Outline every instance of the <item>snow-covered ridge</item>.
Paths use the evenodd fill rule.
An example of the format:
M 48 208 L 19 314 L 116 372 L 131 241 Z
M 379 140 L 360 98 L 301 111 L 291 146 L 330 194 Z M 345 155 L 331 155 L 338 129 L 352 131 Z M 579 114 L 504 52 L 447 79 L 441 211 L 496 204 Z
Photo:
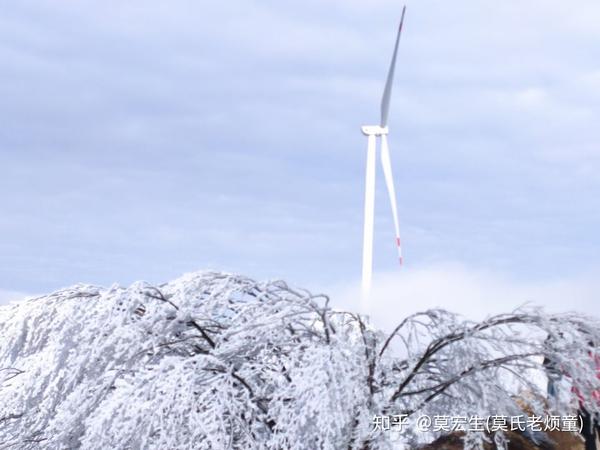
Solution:
M 402 413 L 412 421 L 420 414 L 470 415 L 518 414 L 526 412 L 517 395 L 527 390 L 529 413 L 573 413 L 582 395 L 589 410 L 600 412 L 600 404 L 593 399 L 600 383 L 591 357 L 600 341 L 600 324 L 594 319 L 575 314 L 547 315 L 538 310 L 518 311 L 473 323 L 444 310 L 430 310 L 403 319 L 391 335 L 383 335 L 357 314 L 329 309 L 327 297 L 292 288 L 282 281 L 258 283 L 242 276 L 199 271 L 157 287 L 141 281 L 127 288 L 78 285 L 44 296 L 0 308 L 0 449 L 303 449 L 392 449 L 397 435 L 373 431 L 373 416 Z M 531 381 L 545 377 L 552 370 L 557 394 L 551 403 L 546 402 L 546 389 Z M 409 430 L 400 438 L 411 445 L 436 437 L 435 433 L 416 435 Z M 484 436 L 468 436 L 473 446 L 483 442 Z

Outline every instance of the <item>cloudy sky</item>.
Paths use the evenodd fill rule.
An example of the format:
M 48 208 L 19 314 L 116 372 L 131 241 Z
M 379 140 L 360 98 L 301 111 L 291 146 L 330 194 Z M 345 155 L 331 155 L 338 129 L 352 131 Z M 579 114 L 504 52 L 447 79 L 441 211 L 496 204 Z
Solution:
M 310 288 L 341 292 L 354 285 L 360 273 L 365 142 L 359 126 L 377 122 L 380 97 L 402 4 L 392 0 L 194 1 L 25 1 L 3 4 L 0 30 L 0 302 L 26 294 L 43 293 L 72 283 L 127 284 L 140 278 L 159 283 L 189 271 L 206 268 L 239 272 L 258 278 L 282 278 Z M 390 139 L 406 265 L 402 272 L 397 271 L 391 218 L 380 171 L 376 210 L 375 267 L 382 297 L 420 298 L 449 307 L 466 304 L 458 299 L 511 304 L 548 298 L 584 309 L 597 305 L 595 284 L 600 272 L 600 5 L 596 0 L 462 1 L 409 0 L 390 117 Z

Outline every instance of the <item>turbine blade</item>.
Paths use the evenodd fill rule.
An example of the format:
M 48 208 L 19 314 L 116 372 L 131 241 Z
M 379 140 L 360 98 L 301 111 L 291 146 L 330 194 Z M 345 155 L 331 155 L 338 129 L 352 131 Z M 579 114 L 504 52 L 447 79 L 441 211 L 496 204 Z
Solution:
M 399 225 L 395 190 L 394 186 L 392 170 L 389 149 L 386 135 L 382 135 L 382 141 L 381 160 L 386 184 L 389 196 L 392 212 L 395 230 L 395 239 L 400 265 L 403 262 L 402 257 L 400 236 L 399 229 Z
M 374 221 L 375 182 L 376 170 L 376 135 L 368 135 L 368 141 L 365 189 L 364 229 L 363 240 L 362 284 L 363 299 L 366 300 L 369 294 L 371 285 L 372 273 L 373 245 Z
M 388 119 L 391 95 L 398 49 L 402 30 L 406 7 L 405 5 L 403 9 L 394 49 L 390 67 L 388 73 L 383 95 L 381 105 L 381 127 L 386 127 Z

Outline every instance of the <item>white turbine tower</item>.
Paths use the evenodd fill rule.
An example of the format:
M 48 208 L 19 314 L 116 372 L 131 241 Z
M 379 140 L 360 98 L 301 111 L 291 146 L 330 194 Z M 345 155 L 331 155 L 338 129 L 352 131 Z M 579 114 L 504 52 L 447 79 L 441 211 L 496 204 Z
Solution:
M 396 200 L 387 138 L 388 132 L 387 124 L 396 60 L 406 7 L 404 6 L 398 30 L 394 49 L 381 103 L 381 114 L 380 125 L 362 127 L 362 133 L 368 137 L 365 194 L 364 229 L 363 242 L 362 281 L 363 298 L 368 298 L 370 292 L 372 277 L 373 245 L 374 217 L 375 183 L 376 168 L 375 163 L 377 147 L 377 138 L 381 137 L 381 162 L 391 205 L 395 230 L 395 239 L 400 264 L 402 264 L 402 258 Z

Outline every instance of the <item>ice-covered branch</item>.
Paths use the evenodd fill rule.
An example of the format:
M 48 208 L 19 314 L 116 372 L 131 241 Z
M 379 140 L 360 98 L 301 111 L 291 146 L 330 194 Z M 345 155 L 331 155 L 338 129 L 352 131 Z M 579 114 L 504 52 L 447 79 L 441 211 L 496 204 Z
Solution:
M 513 414 L 525 411 L 574 412 L 581 404 L 597 412 L 599 404 L 593 400 L 599 388 L 594 358 L 600 338 L 598 321 L 575 314 L 550 315 L 530 310 L 495 316 L 481 322 L 470 322 L 445 310 L 433 310 L 406 317 L 388 337 L 358 314 L 329 309 L 329 298 L 291 287 L 281 281 L 261 283 L 236 275 L 209 272 L 192 274 L 160 286 L 137 282 L 129 288 L 79 285 L 0 310 L 0 448 L 109 448 L 282 449 L 391 449 L 390 435 L 372 432 L 372 417 L 383 414 Z M 551 403 L 546 397 L 546 382 L 550 377 L 558 393 Z M 419 440 L 407 433 L 406 440 Z

